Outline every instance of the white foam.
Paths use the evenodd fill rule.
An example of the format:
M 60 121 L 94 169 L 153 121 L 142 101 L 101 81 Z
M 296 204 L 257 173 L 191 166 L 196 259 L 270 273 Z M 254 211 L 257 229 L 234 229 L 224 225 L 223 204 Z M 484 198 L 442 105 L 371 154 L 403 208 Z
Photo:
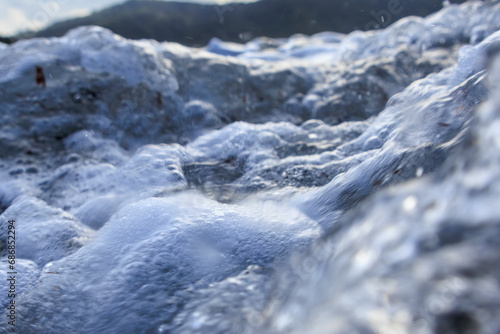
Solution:
M 244 269 L 251 263 L 266 266 L 286 258 L 286 254 L 303 248 L 320 232 L 317 224 L 293 208 L 271 203 L 249 203 L 244 207 L 220 204 L 193 193 L 187 193 L 163 198 L 152 198 L 126 205 L 103 227 L 92 242 L 64 260 L 52 263 L 43 270 L 38 289 L 27 295 L 21 304 L 36 306 L 41 299 L 55 298 L 64 306 L 61 313 L 54 316 L 45 326 L 54 326 L 56 331 L 61 325 L 76 328 L 85 324 L 68 313 L 76 309 L 87 316 L 91 313 L 94 320 L 84 325 L 89 332 L 105 328 L 112 322 L 114 330 L 138 330 L 162 317 L 158 312 L 158 308 L 168 312 L 169 297 L 176 291 L 201 280 L 205 284 L 218 280 Z M 53 285 L 60 287 L 53 296 Z M 140 315 L 131 310 L 138 308 L 142 310 Z M 55 276 L 46 271 L 61 273 Z M 84 297 L 75 300 L 75 294 Z M 156 290 L 154 296 L 148 293 Z M 153 301 L 155 308 L 149 307 Z
M 292 252 L 302 250 L 325 229 L 334 228 L 342 212 L 352 207 L 378 189 L 426 173 L 439 166 L 467 128 L 477 104 L 484 100 L 483 74 L 490 52 L 499 45 L 500 5 L 475 2 L 449 8 L 428 18 L 407 18 L 381 31 L 344 35 L 324 33 L 308 37 L 299 34 L 288 39 L 256 39 L 242 46 L 214 40 L 207 49 L 220 55 L 171 43 L 126 40 L 102 28 L 87 27 L 74 30 L 62 38 L 28 40 L 0 49 L 0 81 L 7 92 L 11 85 L 27 96 L 11 94 L 5 105 L 5 120 L 20 117 L 14 128 L 5 127 L 5 139 L 33 142 L 38 150 L 29 155 L 20 149 L 17 156 L 3 160 L 0 193 L 2 238 L 6 233 L 6 220 L 14 217 L 19 223 L 19 269 L 35 287 L 23 285 L 19 311 L 27 332 L 80 332 L 93 333 L 146 331 L 171 318 L 192 297 L 189 289 L 208 288 L 210 283 L 225 282 L 251 264 L 271 268 L 286 261 Z M 467 41 L 473 43 L 460 49 L 457 65 L 407 85 L 413 74 L 388 75 L 389 79 L 402 80 L 391 85 L 378 76 L 379 89 L 390 99 L 386 107 L 369 115 L 370 119 L 333 125 L 310 118 L 317 113 L 318 105 L 338 94 L 336 82 L 372 80 L 374 67 L 398 69 L 395 63 L 420 56 L 438 69 L 453 64 L 454 47 Z M 69 82 L 73 75 L 81 80 L 70 87 L 78 90 L 82 80 L 99 81 L 95 87 L 106 87 L 96 104 L 71 101 L 61 86 L 33 89 L 33 67 L 41 64 L 64 70 Z M 255 196 L 230 204 L 222 204 L 186 188 L 198 183 L 209 188 L 214 184 L 203 184 L 204 176 L 235 171 L 224 185 L 229 191 L 256 192 Z M 25 134 L 32 130 L 38 134 L 50 133 L 57 124 L 69 124 L 88 112 L 94 117 L 83 120 L 74 134 L 65 133 L 62 141 L 50 138 L 50 148 Z M 137 88 L 157 102 L 140 105 L 141 99 L 122 98 L 135 106 L 111 111 L 106 104 L 122 103 L 118 89 L 127 93 Z M 375 263 L 369 254 L 361 252 L 352 272 L 361 272 Z M 116 133 L 108 137 L 93 126 L 116 120 Z M 40 174 L 25 177 L 29 158 L 40 164 Z M 199 180 L 189 180 L 187 167 L 200 167 Z M 411 213 L 419 207 L 413 199 L 401 207 Z M 66 98 L 56 99 L 51 108 L 40 106 L 61 92 Z M 346 83 L 345 98 L 358 101 Z M 499 140 L 490 128 L 488 144 Z M 183 144 L 159 144 L 165 137 Z M 372 102 L 371 90 L 358 100 Z M 28 77 L 32 86 L 15 85 Z M 482 183 L 480 175 L 463 181 Z M 120 147 L 119 143 L 132 143 L 130 151 Z M 35 118 L 50 108 L 51 116 Z M 69 115 L 59 104 L 68 102 Z M 8 173 L 19 164 L 21 172 Z M 441 54 L 435 50 L 447 48 L 453 49 Z M 283 185 L 294 186 L 272 192 Z M 220 78 L 210 77 L 212 69 Z M 35 315 L 44 321 L 31 321 Z M 48 155 L 40 159 L 35 153 Z
M 73 216 L 63 210 L 50 207 L 40 200 L 23 195 L 16 198 L 6 211 L 0 216 L 1 222 L 1 232 L 3 240 L 7 240 L 7 221 L 13 218 L 16 222 L 16 257 L 22 259 L 28 259 L 40 266 L 52 261 L 58 260 L 67 256 L 89 242 L 94 236 L 93 231 L 86 227 Z

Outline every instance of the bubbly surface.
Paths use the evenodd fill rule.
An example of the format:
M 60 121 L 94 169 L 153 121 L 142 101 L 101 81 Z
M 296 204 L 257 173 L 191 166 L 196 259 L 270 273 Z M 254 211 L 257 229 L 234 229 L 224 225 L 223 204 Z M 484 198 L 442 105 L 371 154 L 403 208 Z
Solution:
M 213 39 L 206 48 L 189 48 L 178 44 L 128 40 L 100 27 L 81 27 L 60 38 L 26 40 L 0 47 L 0 238 L 6 241 L 9 220 L 16 219 L 18 287 L 17 309 L 19 333 L 496 333 L 500 331 L 499 238 L 500 88 L 500 3 L 493 1 L 473 1 L 460 5 L 450 5 L 427 18 L 407 17 L 382 30 L 344 35 L 332 32 L 281 39 L 258 38 L 240 45 Z M 2 277 L 7 277 L 7 244 L 1 242 Z M 6 285 L 0 286 L 0 305 L 8 305 Z

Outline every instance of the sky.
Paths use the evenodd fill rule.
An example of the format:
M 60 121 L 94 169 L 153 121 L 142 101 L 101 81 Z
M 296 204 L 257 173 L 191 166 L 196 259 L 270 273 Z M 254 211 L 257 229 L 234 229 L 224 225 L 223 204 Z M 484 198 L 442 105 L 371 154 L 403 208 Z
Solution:
M 11 36 L 22 31 L 34 30 L 38 30 L 57 21 L 69 18 L 85 16 L 93 12 L 110 6 L 124 1 L 122 0 L 0 0 L 0 36 Z M 252 2 L 256 0 L 183 0 L 186 2 L 192 2 L 212 4 L 222 4 L 232 2 Z

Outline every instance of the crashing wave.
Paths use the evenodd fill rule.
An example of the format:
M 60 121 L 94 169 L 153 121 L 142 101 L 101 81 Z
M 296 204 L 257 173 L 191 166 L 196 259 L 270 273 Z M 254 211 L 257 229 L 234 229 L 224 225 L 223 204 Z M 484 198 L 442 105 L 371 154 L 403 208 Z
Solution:
M 17 306 L 18 330 L 23 333 L 310 333 L 377 332 L 436 333 L 455 332 L 494 333 L 500 331 L 498 276 L 498 167 L 498 69 L 494 59 L 500 47 L 500 3 L 478 1 L 449 6 L 426 18 L 408 17 L 381 31 L 344 35 L 329 33 L 275 40 L 260 38 L 241 46 L 214 40 L 204 49 L 188 48 L 177 44 L 127 40 L 99 27 L 82 27 L 60 38 L 27 40 L 0 47 L 0 155 L 0 233 L 6 241 L 8 220 L 16 219 L 18 288 Z M 6 286 L 1 286 L 0 304 L 8 304 Z M 5 265 L 8 253 L 4 243 L 0 248 Z M 0 269 L 7 276 L 7 265 Z

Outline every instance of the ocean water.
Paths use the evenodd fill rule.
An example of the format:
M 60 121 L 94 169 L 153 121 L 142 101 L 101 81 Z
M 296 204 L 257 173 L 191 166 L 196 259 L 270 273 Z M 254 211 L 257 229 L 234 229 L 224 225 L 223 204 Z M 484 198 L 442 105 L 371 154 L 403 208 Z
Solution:
M 81 27 L 60 38 L 26 40 L 0 47 L 0 235 L 7 241 L 9 220 L 16 220 L 16 330 L 21 333 L 498 333 L 500 329 L 500 251 L 500 172 L 500 57 L 500 3 L 493 1 L 475 1 L 449 6 L 426 18 L 408 17 L 382 30 L 344 35 L 331 32 L 280 39 L 258 38 L 242 46 L 213 39 L 206 48 L 189 48 L 178 44 L 128 40 L 100 27 Z M 1 242 L 0 305 L 8 307 L 8 246 Z M 4 314 L 0 329 L 5 333 L 11 329 Z

